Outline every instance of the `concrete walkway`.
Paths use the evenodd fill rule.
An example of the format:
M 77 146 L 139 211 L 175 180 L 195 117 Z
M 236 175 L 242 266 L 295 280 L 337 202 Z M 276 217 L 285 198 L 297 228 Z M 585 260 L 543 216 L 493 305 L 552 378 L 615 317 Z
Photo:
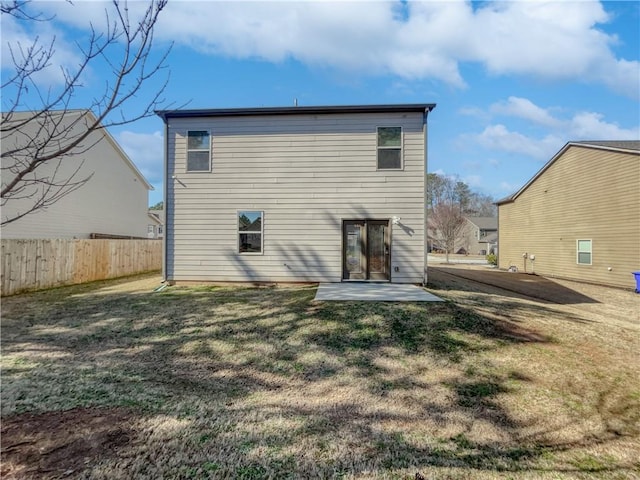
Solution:
M 344 282 L 342 283 L 324 283 L 319 285 L 316 295 L 315 300 L 324 301 L 381 301 L 404 302 L 435 302 L 443 300 L 436 296 L 415 285 L 407 284 L 377 283 L 355 282 Z

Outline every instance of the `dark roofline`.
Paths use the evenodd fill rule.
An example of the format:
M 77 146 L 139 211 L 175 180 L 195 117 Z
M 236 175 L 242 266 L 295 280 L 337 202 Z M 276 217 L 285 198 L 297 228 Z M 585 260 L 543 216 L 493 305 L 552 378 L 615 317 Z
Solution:
M 574 141 L 569 143 L 578 146 L 615 151 L 636 153 L 640 153 L 640 140 L 622 140 L 618 141 Z
M 516 192 L 506 197 L 495 202 L 495 205 L 500 205 L 512 202 L 534 182 L 561 156 L 571 147 L 587 148 L 626 153 L 638 155 L 640 151 L 638 148 L 639 141 L 620 141 L 616 142 L 602 141 L 572 141 L 564 145 L 562 149 L 551 158 L 527 183 Z
M 280 115 L 311 114 L 332 114 L 337 113 L 341 114 L 352 113 L 391 113 L 414 112 L 428 113 L 434 109 L 437 104 L 432 103 L 428 104 L 398 104 L 376 105 L 354 105 L 332 106 L 302 106 L 280 107 L 238 108 L 212 109 L 168 110 L 158 110 L 154 112 L 166 122 L 168 118 L 220 117 L 243 116 Z

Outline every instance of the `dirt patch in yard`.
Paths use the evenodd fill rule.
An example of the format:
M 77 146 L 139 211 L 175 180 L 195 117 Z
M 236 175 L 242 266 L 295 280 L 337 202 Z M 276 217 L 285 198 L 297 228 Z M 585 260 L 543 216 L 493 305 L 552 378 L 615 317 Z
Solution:
M 120 449 L 128 445 L 131 438 L 130 426 L 132 416 L 127 410 L 118 408 L 102 409 L 77 408 L 68 411 L 39 414 L 23 414 L 3 419 L 1 428 L 2 448 L 2 465 L 0 469 L 0 477 L 4 479 L 49 479 L 76 476 L 89 465 L 96 463 L 97 459 L 104 459 L 116 455 Z
M 508 272 L 477 265 L 436 265 L 428 267 L 430 283 L 446 288 L 457 289 L 464 291 L 498 295 L 552 306 L 557 311 L 563 311 L 584 322 L 596 322 L 640 330 L 640 295 L 628 290 L 565 280 L 553 279 L 530 274 Z

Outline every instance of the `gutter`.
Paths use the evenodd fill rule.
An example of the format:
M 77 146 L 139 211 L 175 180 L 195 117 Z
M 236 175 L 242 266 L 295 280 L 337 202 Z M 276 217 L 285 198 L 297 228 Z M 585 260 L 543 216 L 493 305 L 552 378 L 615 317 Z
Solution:
M 163 197 L 163 202 L 165 214 L 164 231 L 162 242 L 162 282 L 167 282 L 167 243 L 169 232 L 170 231 L 167 227 L 169 220 L 173 216 L 169 214 L 169 202 L 167 202 L 168 194 L 168 184 L 169 180 L 168 169 L 168 134 L 169 130 L 168 125 L 165 121 L 164 126 L 164 174 Z
M 191 118 L 214 117 L 252 116 L 269 115 L 332 114 L 361 113 L 389 113 L 426 112 L 435 108 L 435 104 L 382 104 L 380 105 L 350 105 L 316 106 L 270 107 L 242 108 L 236 108 L 173 110 L 156 110 L 155 113 L 166 123 L 169 118 Z
M 424 111 L 423 122 L 424 148 L 424 161 L 423 184 L 423 282 L 422 280 L 423 287 L 426 287 L 428 278 L 428 253 L 427 249 L 428 241 L 428 229 L 427 206 L 427 177 L 428 155 L 428 133 L 427 122 L 429 113 L 435 108 L 435 104 L 426 107 Z

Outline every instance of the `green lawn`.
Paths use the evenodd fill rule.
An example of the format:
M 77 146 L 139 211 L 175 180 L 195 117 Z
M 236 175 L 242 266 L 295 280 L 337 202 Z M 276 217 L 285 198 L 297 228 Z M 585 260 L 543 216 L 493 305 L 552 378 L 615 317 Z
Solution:
M 2 299 L 2 422 L 19 419 L 21 414 L 43 414 L 87 407 L 96 416 L 118 413 L 118 449 L 102 451 L 66 478 L 241 478 L 414 478 L 417 471 L 429 479 L 504 478 L 636 478 L 640 476 L 638 428 L 639 404 L 637 332 L 569 318 L 548 305 L 468 291 L 435 282 L 432 291 L 449 301 L 430 304 L 401 303 L 314 302 L 315 287 L 266 288 L 172 287 L 153 294 L 144 279 L 137 284 L 107 283 L 59 289 Z M 28 470 L 29 457 L 2 457 L 15 471 Z

